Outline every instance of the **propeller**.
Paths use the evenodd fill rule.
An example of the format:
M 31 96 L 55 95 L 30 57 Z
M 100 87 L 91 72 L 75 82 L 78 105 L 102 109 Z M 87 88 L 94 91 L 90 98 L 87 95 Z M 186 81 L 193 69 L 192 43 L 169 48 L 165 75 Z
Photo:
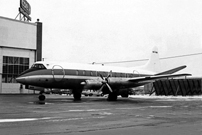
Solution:
M 112 93 L 113 91 L 109 85 L 108 82 L 110 81 L 108 80 L 112 73 L 112 71 L 110 71 L 110 72 L 106 78 L 104 77 L 100 74 L 101 80 L 102 78 L 102 83 L 101 87 L 98 91 L 98 93 L 102 91 L 105 86 L 107 86 L 110 92 Z

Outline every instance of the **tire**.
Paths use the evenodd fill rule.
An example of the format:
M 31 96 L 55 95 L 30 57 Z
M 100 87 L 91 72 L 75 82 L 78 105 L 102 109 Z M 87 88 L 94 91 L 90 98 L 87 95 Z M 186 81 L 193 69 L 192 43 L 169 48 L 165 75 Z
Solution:
M 73 93 L 74 99 L 74 101 L 80 101 L 81 99 L 81 93 Z
M 122 96 L 120 97 L 127 98 L 128 98 L 129 95 L 125 93 L 120 95 Z
M 117 94 L 115 93 L 111 93 L 108 95 L 108 99 L 106 100 L 111 101 L 117 101 Z
M 40 94 L 38 98 L 39 100 L 40 101 L 44 101 L 46 99 L 45 95 L 41 94 L 41 96 Z

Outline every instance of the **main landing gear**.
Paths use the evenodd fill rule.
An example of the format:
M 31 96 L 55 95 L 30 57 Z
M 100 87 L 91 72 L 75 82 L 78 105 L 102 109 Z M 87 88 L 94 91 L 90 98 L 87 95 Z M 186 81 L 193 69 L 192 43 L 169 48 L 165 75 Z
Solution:
M 72 93 L 73 93 L 74 101 L 80 101 L 81 99 L 81 91 L 79 90 L 80 91 L 73 90 Z
M 107 100 L 110 101 L 117 101 L 117 93 L 115 92 L 113 92 L 109 94 Z

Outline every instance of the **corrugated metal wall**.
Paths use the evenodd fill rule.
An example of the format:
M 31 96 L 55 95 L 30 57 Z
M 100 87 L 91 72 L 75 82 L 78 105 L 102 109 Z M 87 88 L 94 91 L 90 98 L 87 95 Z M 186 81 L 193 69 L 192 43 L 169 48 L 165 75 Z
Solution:
M 192 79 L 177 79 L 161 80 L 157 81 L 153 83 L 153 87 L 156 94 L 157 95 L 180 95 L 184 96 L 191 95 L 201 95 L 202 93 L 202 79 L 200 78 L 194 78 Z

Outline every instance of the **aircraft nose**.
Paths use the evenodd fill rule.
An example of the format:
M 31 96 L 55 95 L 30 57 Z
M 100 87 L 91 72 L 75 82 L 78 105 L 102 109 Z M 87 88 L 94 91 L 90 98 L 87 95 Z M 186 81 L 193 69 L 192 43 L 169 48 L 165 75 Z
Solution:
M 26 82 L 24 81 L 26 81 L 24 77 L 17 77 L 16 80 L 18 83 L 22 83 L 22 84 Z

